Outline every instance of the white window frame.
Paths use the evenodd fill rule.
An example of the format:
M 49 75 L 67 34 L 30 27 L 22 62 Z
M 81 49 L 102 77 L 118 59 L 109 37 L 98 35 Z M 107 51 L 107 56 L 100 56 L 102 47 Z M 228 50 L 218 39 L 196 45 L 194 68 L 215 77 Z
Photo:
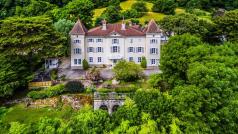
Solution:
M 102 61 L 102 57 L 98 57 L 97 61 L 98 59 L 98 63 L 101 63 Z
M 118 53 L 119 51 L 119 46 L 112 46 L 112 53 Z
M 155 65 L 156 63 L 156 59 L 151 59 L 151 65 Z
M 104 52 L 103 51 L 103 47 L 97 47 L 97 52 Z M 100 50 L 101 51 L 99 51 L 99 50 Z
M 150 42 L 150 44 L 157 44 L 158 43 L 157 39 L 151 39 Z
M 81 40 L 78 39 L 74 39 L 74 44 L 81 44 Z
M 137 47 L 137 52 L 139 53 L 143 53 L 143 49 L 145 48 L 142 47 Z M 139 52 L 139 50 L 140 50 L 140 51 Z
M 119 39 L 112 39 L 112 44 L 119 44 Z
M 158 54 L 158 48 L 150 48 L 150 54 Z
M 138 61 L 136 62 L 141 63 L 142 61 L 142 57 L 138 57 Z
M 89 63 L 93 63 L 93 57 L 89 57 Z
M 75 48 L 74 50 L 74 54 L 81 54 L 81 49 L 79 48 Z
M 133 62 L 134 61 L 133 57 L 129 57 L 129 62 Z
M 134 52 L 134 48 L 132 47 L 128 47 L 128 53 L 133 53 Z
M 93 38 L 89 38 L 88 41 L 89 43 L 94 42 L 94 39 Z
M 103 39 L 99 38 L 95 40 L 97 41 L 95 42 L 103 42 Z
M 94 48 L 92 47 L 88 47 L 88 52 L 90 53 L 94 52 Z

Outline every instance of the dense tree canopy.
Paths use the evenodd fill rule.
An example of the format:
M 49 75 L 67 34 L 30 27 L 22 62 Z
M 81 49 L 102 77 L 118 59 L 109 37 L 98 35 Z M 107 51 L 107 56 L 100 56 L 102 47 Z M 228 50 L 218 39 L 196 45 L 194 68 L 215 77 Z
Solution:
M 175 14 L 176 3 L 175 0 L 156 0 L 154 3 L 152 10 L 155 12 L 163 13 L 168 14 Z

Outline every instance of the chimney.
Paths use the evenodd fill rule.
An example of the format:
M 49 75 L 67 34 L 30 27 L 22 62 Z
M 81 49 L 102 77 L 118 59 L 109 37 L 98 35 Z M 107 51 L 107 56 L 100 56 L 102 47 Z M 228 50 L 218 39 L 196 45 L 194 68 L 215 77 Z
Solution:
M 121 30 L 126 30 L 126 24 L 124 20 L 124 18 L 121 25 Z
M 106 30 L 107 29 L 106 25 L 106 21 L 105 18 L 102 22 L 102 30 Z

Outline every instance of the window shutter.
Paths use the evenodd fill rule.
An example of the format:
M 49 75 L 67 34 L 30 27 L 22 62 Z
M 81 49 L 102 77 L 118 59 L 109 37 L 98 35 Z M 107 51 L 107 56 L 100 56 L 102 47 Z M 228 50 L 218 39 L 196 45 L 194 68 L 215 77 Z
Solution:
M 120 47 L 118 47 L 118 51 L 120 54 Z
M 89 46 L 87 49 L 87 52 L 89 52 Z
M 142 53 L 144 53 L 144 47 L 142 47 Z
M 103 46 L 101 49 L 103 53 Z
M 111 54 L 113 51 L 113 47 L 111 45 Z
M 99 48 L 97 46 L 96 51 L 97 53 Z
M 158 54 L 158 48 L 156 48 L 156 54 Z

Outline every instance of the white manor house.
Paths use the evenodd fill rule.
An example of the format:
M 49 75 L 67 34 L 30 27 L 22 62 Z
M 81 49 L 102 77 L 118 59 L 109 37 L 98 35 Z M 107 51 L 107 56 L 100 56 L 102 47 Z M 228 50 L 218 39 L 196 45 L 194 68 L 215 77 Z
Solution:
M 102 66 L 104 65 L 109 66 L 113 66 L 118 60 L 125 59 L 128 61 L 133 61 L 139 64 L 142 60 L 143 55 L 147 61 L 147 67 L 156 67 L 159 65 L 160 57 L 160 52 L 161 46 L 167 39 L 162 33 L 155 21 L 151 20 L 145 28 L 143 28 L 138 25 L 134 25 L 130 22 L 127 26 L 124 20 L 121 24 L 107 24 L 105 20 L 102 22 L 102 26 L 100 26 L 87 30 L 80 20 L 78 20 L 70 32 L 71 42 L 71 69 L 82 69 L 83 58 L 87 60 L 90 66 Z

